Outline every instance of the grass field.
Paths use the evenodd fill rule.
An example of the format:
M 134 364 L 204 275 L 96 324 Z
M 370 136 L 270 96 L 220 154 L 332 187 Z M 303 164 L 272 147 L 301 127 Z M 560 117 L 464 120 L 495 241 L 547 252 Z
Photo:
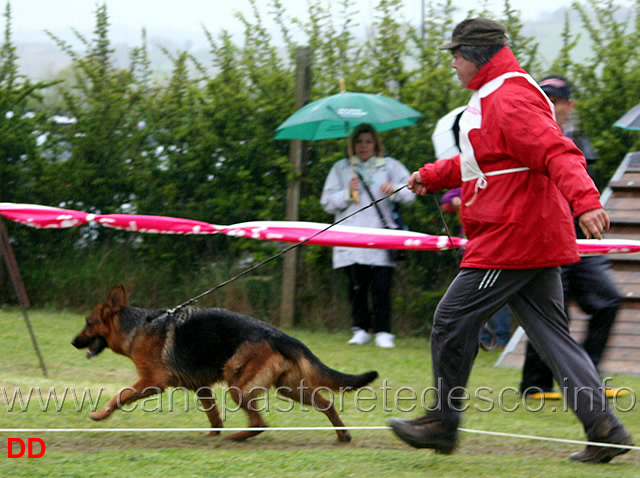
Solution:
M 43 377 L 20 310 L 0 310 L 0 428 L 79 428 L 97 430 L 86 433 L 3 433 L 0 437 L 0 476 L 61 476 L 72 477 L 109 476 L 262 476 L 356 476 L 447 476 L 504 477 L 544 475 L 563 477 L 581 477 L 592 473 L 598 476 L 640 477 L 640 452 L 634 450 L 606 465 L 586 465 L 571 462 L 566 456 L 583 445 L 481 434 L 469 431 L 487 431 L 584 441 L 583 429 L 572 413 L 563 411 L 563 402 L 548 402 L 538 411 L 525 411 L 522 401 L 509 387 L 517 389 L 521 371 L 493 366 L 500 352 L 480 352 L 468 387 L 473 396 L 482 386 L 482 399 L 472 398 L 464 415 L 458 451 L 449 457 L 411 448 L 395 438 L 389 430 L 352 430 L 353 442 L 340 445 L 333 430 L 293 431 L 268 431 L 243 443 L 230 442 L 222 436 L 205 436 L 201 431 L 139 432 L 98 432 L 108 428 L 204 428 L 209 426 L 204 413 L 197 409 L 192 395 L 168 394 L 138 402 L 139 407 L 129 412 L 118 412 L 102 423 L 88 420 L 88 403 L 82 409 L 72 401 L 72 389 L 80 396 L 88 387 L 94 400 L 103 388 L 100 404 L 137 379 L 132 362 L 107 350 L 89 361 L 69 343 L 84 324 L 84 316 L 75 313 L 31 311 L 30 316 L 50 377 Z M 386 426 L 390 417 L 415 417 L 421 415 L 420 394 L 432 385 L 428 341 L 423 338 L 398 338 L 396 349 L 383 350 L 371 345 L 360 347 L 346 346 L 347 332 L 332 334 L 295 329 L 287 332 L 303 340 L 327 365 L 345 372 L 358 373 L 373 369 L 380 373 L 371 390 L 361 393 L 356 402 L 354 394 L 345 395 L 341 415 L 346 426 Z M 259 405 L 270 410 L 263 414 L 271 427 L 323 427 L 331 425 L 324 415 L 312 409 L 281 411 L 285 406 L 272 394 Z M 46 454 L 40 459 L 7 458 L 8 437 L 42 439 L 46 444 Z M 614 403 L 624 424 L 636 437 L 640 437 L 640 415 L 634 394 Z M 60 404 L 43 407 L 34 394 L 25 412 L 19 402 L 9 406 L 17 388 L 25 400 L 31 387 L 46 395 L 54 387 Z M 615 376 L 612 384 L 640 391 L 640 377 Z M 246 427 L 244 412 L 227 413 L 226 427 Z M 539 408 L 540 401 L 529 401 L 530 410 Z M 64 405 L 60 403 L 66 387 L 67 395 Z M 502 390 L 504 401 L 497 403 Z

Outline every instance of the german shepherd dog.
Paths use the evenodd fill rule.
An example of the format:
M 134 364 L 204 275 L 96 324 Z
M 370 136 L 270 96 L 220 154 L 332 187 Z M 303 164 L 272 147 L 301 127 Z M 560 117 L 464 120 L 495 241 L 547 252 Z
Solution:
M 274 386 L 282 397 L 316 407 L 327 415 L 334 427 L 345 427 L 332 403 L 320 395 L 316 390 L 350 391 L 363 387 L 377 378 L 378 372 L 372 371 L 359 375 L 344 374 L 326 366 L 303 343 L 272 326 L 248 316 L 217 308 L 186 307 L 175 312 L 165 314 L 166 309 L 146 309 L 130 306 L 124 285 L 118 285 L 111 290 L 104 303 L 95 307 L 87 318 L 85 327 L 71 342 L 78 349 L 88 348 L 87 358 L 94 357 L 108 347 L 114 352 L 129 357 L 135 364 L 140 379 L 131 386 L 123 389 L 101 409 L 89 414 L 93 420 L 103 420 L 118 408 L 147 396 L 162 392 L 166 387 L 181 387 L 195 391 L 205 410 L 212 428 L 222 428 L 223 424 L 210 385 L 226 381 L 231 397 L 248 415 L 250 429 L 267 427 L 260 414 L 251 404 L 267 389 Z M 244 440 L 262 432 L 248 430 L 231 434 L 228 438 L 235 440 Z M 348 430 L 336 430 L 339 442 L 348 442 L 352 439 Z M 217 430 L 208 434 L 220 434 Z

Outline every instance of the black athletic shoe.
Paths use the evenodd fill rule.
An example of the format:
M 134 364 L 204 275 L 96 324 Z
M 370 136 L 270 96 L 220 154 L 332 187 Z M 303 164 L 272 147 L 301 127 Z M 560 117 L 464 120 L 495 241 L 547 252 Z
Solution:
M 393 431 L 397 436 L 410 445 L 416 448 L 430 448 L 441 454 L 450 454 L 455 450 L 457 439 L 457 430 L 445 427 L 438 418 L 427 413 L 426 415 L 414 420 L 405 420 L 396 418 L 392 418 L 390 424 Z

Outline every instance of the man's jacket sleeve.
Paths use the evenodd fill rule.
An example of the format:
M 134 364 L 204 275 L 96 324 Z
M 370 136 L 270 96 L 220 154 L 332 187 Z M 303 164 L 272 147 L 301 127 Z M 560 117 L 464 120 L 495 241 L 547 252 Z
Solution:
M 443 189 L 450 189 L 461 186 L 460 155 L 449 158 L 437 160 L 435 162 L 425 164 L 419 171 L 422 181 L 429 192 L 434 193 Z

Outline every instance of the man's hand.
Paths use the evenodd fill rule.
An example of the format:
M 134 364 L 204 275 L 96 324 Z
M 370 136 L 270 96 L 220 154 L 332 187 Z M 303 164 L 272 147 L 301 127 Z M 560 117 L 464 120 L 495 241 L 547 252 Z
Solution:
M 581 228 L 587 239 L 595 238 L 598 239 L 602 239 L 602 231 L 609 229 L 610 224 L 608 215 L 603 208 L 599 208 L 586 212 L 579 216 L 578 220 Z
M 414 193 L 419 195 L 426 196 L 428 192 L 427 189 L 423 183 L 421 176 L 419 171 L 417 171 L 412 173 L 409 179 L 408 184 L 408 188 Z

